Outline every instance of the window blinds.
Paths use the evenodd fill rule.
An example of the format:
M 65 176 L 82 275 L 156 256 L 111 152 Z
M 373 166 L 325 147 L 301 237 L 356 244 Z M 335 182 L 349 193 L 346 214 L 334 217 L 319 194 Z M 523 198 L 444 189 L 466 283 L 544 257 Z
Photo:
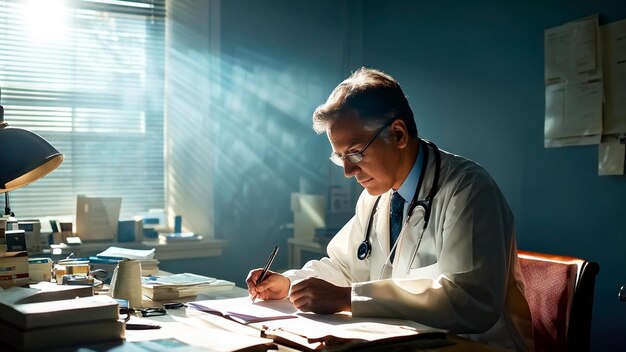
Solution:
M 11 126 L 25 128 L 41 135 L 65 155 L 65 161 L 59 168 L 44 178 L 11 193 L 11 206 L 18 219 L 75 214 L 76 195 L 122 197 L 122 216 L 126 217 L 151 208 L 164 208 L 164 103 L 164 58 L 165 0 L 117 0 L 29 1 L 8 0 L 0 2 L 0 74 L 1 102 L 5 109 L 5 119 Z

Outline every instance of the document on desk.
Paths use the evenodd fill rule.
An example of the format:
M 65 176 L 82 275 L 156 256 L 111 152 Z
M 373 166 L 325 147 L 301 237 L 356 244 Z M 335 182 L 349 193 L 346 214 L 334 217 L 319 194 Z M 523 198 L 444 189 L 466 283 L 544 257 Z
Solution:
M 364 347 L 405 345 L 413 347 L 434 347 L 452 344 L 446 337 L 446 331 L 425 326 L 412 321 L 395 319 L 362 318 L 354 317 L 348 312 L 333 314 L 318 314 L 302 312 L 296 309 L 289 300 L 262 301 L 252 304 L 248 297 L 232 299 L 210 300 L 192 302 L 188 305 L 200 311 L 219 315 L 257 329 L 261 331 L 263 337 L 272 338 L 276 343 L 302 350 L 314 351 L 321 350 L 341 350 Z
M 406 347 L 413 348 L 430 348 L 454 344 L 446 338 L 446 331 L 429 327 L 407 320 L 368 318 L 355 318 L 348 312 L 325 315 L 299 312 L 296 320 L 274 321 L 250 325 L 262 330 L 262 336 L 272 338 L 276 343 L 296 348 L 300 350 L 316 351 L 320 350 L 333 351 L 378 347 L 382 349 Z
M 188 305 L 200 311 L 213 314 L 216 314 L 243 324 L 247 324 L 277 320 L 298 318 L 295 314 L 297 310 L 289 300 L 259 301 L 252 303 L 249 297 L 242 297 L 240 298 L 198 301 L 188 303 Z

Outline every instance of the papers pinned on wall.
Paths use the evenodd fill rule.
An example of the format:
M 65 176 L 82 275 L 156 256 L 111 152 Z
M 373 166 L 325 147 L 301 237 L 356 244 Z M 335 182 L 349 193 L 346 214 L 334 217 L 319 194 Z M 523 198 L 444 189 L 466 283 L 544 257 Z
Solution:
M 605 75 L 605 92 L 606 100 L 604 108 L 604 134 L 622 134 L 626 133 L 626 20 L 621 20 L 600 27 L 602 35 L 602 48 L 603 64 Z
M 599 40 L 598 17 L 596 15 L 562 25 L 545 31 L 544 38 L 545 66 L 545 99 L 546 105 L 544 131 L 544 144 L 545 148 L 577 145 L 600 144 L 602 132 L 602 105 L 603 101 L 602 62 L 598 48 Z
M 599 27 L 598 16 L 594 15 L 549 29 L 544 32 L 545 74 L 545 105 L 544 144 L 546 148 L 599 144 L 598 175 L 615 175 L 624 173 L 624 145 L 626 134 L 626 19 Z

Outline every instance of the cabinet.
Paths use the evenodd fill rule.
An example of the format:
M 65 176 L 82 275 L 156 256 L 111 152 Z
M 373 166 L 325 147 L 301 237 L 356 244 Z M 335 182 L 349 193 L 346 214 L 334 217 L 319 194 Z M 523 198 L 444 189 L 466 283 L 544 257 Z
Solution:
M 289 269 L 294 269 L 301 268 L 305 263 L 302 262 L 303 252 L 311 252 L 319 255 L 319 257 L 326 256 L 326 246 L 323 246 L 316 242 L 309 240 L 305 240 L 293 238 L 288 238 L 288 261 Z

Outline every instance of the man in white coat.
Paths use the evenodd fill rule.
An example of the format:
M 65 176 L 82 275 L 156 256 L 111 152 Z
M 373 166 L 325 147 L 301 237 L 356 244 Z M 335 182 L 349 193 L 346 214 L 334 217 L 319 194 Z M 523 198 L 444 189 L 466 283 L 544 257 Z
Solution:
M 303 268 L 281 274 L 270 271 L 262 282 L 256 285 L 261 269 L 253 269 L 246 278 L 250 295 L 266 300 L 288 297 L 299 310 L 320 313 L 351 311 L 354 316 L 364 316 L 407 319 L 462 335 L 489 344 L 510 349 L 530 350 L 534 347 L 529 307 L 523 293 L 523 281 L 517 257 L 513 217 L 508 205 L 496 183 L 482 167 L 469 160 L 440 150 L 433 144 L 419 139 L 412 111 L 398 83 L 390 76 L 377 70 L 361 68 L 336 87 L 325 103 L 317 108 L 313 116 L 314 129 L 319 133 L 326 133 L 333 150 L 330 160 L 344 168 L 345 177 L 354 177 L 365 189 L 357 202 L 355 215 L 337 234 L 328 245 L 326 257 L 308 262 Z

